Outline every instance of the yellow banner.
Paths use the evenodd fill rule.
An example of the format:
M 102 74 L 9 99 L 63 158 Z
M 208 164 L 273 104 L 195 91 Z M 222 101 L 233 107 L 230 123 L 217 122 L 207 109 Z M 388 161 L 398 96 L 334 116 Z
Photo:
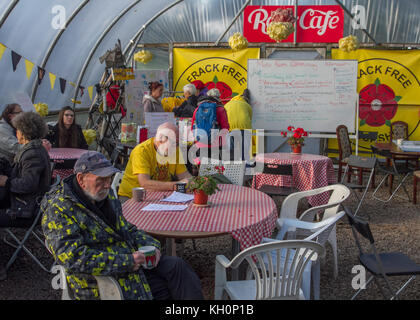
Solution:
M 420 140 L 420 52 L 416 50 L 383 50 L 361 49 L 348 53 L 333 48 L 332 53 L 332 59 L 354 59 L 359 61 L 358 66 L 359 120 L 359 132 L 367 134 L 373 132 L 378 133 L 377 142 L 386 142 L 390 141 L 390 127 L 392 122 L 403 121 L 408 124 L 409 140 Z M 370 152 L 370 145 L 374 142 L 362 138 L 359 142 L 359 152 Z M 329 139 L 329 149 L 338 149 L 336 139 Z
M 259 48 L 250 48 L 235 52 L 229 49 L 192 49 L 174 48 L 174 66 L 173 77 L 174 91 L 183 91 L 183 86 L 189 83 L 193 83 L 196 81 L 202 81 L 205 86 L 209 89 L 216 88 L 220 91 L 222 100 L 227 100 L 237 95 L 242 94 L 247 87 L 247 59 L 258 59 L 260 52 Z

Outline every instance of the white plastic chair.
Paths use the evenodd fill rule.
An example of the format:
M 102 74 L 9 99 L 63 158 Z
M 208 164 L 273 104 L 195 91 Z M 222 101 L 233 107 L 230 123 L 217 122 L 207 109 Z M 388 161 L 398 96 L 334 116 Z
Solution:
M 323 213 L 322 220 L 325 220 L 335 216 L 339 210 L 339 206 L 349 197 L 351 192 L 350 189 L 343 185 L 339 184 L 335 184 L 324 187 L 306 191 L 297 192 L 286 197 L 282 204 L 280 214 L 280 219 L 277 220 L 277 225 L 280 231 L 281 230 L 284 219 L 292 219 L 313 222 L 316 214 L 319 215 Z M 304 198 L 307 197 L 321 194 L 330 191 L 331 193 L 328 203 L 324 205 L 312 207 L 302 213 L 298 219 L 297 217 L 297 210 L 299 201 Z M 334 227 L 329 236 L 328 241 L 332 247 L 334 262 L 334 278 L 337 278 L 338 274 L 338 256 L 337 251 L 336 228 Z M 297 234 L 293 235 L 295 228 L 291 228 L 287 239 L 292 239 L 300 235 L 306 236 L 311 233 L 300 228 Z
M 245 172 L 246 162 L 244 161 L 223 161 L 215 159 L 205 158 L 201 158 L 200 162 L 200 166 L 199 175 L 214 174 L 218 173 L 218 170 L 215 169 L 216 166 L 223 166 L 225 169 L 223 175 L 230 180 L 233 184 L 241 186 L 243 185 Z
M 267 238 L 263 238 L 262 243 L 270 243 L 278 241 L 282 241 L 285 234 L 290 228 L 295 228 L 309 231 L 312 234 L 303 240 L 311 241 L 315 241 L 324 247 L 332 231 L 335 230 L 336 223 L 346 214 L 342 211 L 333 216 L 320 222 L 309 222 L 293 219 L 284 219 L 282 222 L 283 225 L 281 231 L 275 239 Z M 309 265 L 303 276 L 303 287 L 302 287 L 305 298 L 309 300 L 310 296 L 311 278 L 312 278 L 313 285 L 314 299 L 319 301 L 320 291 L 320 264 L 318 260 L 310 265 Z M 276 260 L 274 255 L 274 260 Z
M 101 300 L 124 300 L 123 294 L 121 289 L 116 279 L 112 277 L 108 276 L 94 276 L 97 282 L 99 294 Z M 72 295 L 68 287 L 66 273 L 65 269 L 62 265 L 57 265 L 60 272 L 62 281 L 64 282 L 62 296 L 62 300 L 73 300 Z
M 233 300 L 248 300 L 279 299 L 290 300 L 305 299 L 301 288 L 303 272 L 310 261 L 315 261 L 320 257 L 325 256 L 325 250 L 322 245 L 312 241 L 300 240 L 292 241 L 279 241 L 257 245 L 243 251 L 236 256 L 230 261 L 223 255 L 216 256 L 215 275 L 215 300 L 221 300 L 225 293 Z M 247 261 L 251 269 L 254 279 L 252 280 L 227 281 L 226 268 L 238 268 L 244 259 Z M 272 251 L 276 251 L 276 269 L 272 258 Z M 268 267 L 264 261 L 264 256 L 268 262 Z
M 115 173 L 114 178 L 111 185 L 111 189 L 113 190 L 115 196 L 118 198 L 118 190 L 119 186 L 121 183 L 124 173 L 124 171 L 120 172 Z

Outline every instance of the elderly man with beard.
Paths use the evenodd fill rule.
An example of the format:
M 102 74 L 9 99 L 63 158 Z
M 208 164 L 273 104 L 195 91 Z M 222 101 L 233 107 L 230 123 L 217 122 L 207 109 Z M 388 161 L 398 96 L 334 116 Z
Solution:
M 200 280 L 188 264 L 178 257 L 160 256 L 160 242 L 125 220 L 122 214 L 121 204 L 110 189 L 112 175 L 119 171 L 99 152 L 89 151 L 81 156 L 76 163 L 74 170 L 75 174 L 63 180 L 61 184 L 46 194 L 40 206 L 43 212 L 42 225 L 47 244 L 57 263 L 64 266 L 68 275 L 67 281 L 75 299 L 99 299 L 98 288 L 94 276 L 111 276 L 117 279 L 125 299 L 147 300 L 152 299 L 203 299 Z M 145 261 L 145 255 L 137 250 L 144 246 L 154 246 L 156 254 L 155 266 L 151 269 L 145 269 L 141 266 Z
M 156 191 L 170 191 L 175 189 L 175 184 L 180 181 L 187 182 L 191 177 L 182 158 L 179 148 L 179 129 L 173 123 L 167 122 L 159 126 L 155 137 L 151 138 L 136 146 L 132 151 L 118 191 L 122 203 L 132 196 L 132 189 L 138 187 Z

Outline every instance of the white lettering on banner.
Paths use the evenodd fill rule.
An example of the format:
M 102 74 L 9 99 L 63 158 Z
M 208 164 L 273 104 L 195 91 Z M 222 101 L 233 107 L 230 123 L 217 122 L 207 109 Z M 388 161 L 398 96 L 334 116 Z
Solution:
M 268 14 L 268 12 L 264 9 L 258 9 L 253 11 L 252 11 L 248 18 L 248 22 L 253 25 L 253 30 L 258 30 L 258 27 L 261 26 L 261 32 L 265 34 L 267 34 L 267 27 L 271 20 L 271 16 L 269 19 Z M 254 16 L 255 18 L 254 22 L 251 21 Z M 261 20 L 261 15 L 263 15 L 263 17 Z
M 51 23 L 52 28 L 56 30 L 65 29 L 66 27 L 66 10 L 64 6 L 60 5 L 56 5 L 52 7 L 51 13 L 55 15 L 52 20 Z
M 303 12 L 299 20 L 299 25 L 303 30 L 310 29 L 318 29 L 317 34 L 321 36 L 325 34 L 327 27 L 331 29 L 335 29 L 339 20 L 339 16 L 333 16 L 339 12 L 330 10 L 326 12 L 318 10 L 308 9 Z M 309 25 L 305 25 L 305 18 L 308 13 L 312 17 L 309 21 Z M 320 15 L 316 15 L 317 12 Z

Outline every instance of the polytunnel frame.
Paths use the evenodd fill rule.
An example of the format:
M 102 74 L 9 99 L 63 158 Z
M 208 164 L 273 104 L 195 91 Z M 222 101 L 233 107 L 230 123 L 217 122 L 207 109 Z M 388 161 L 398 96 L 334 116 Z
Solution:
M 129 60 L 133 66 L 132 58 L 136 48 L 157 46 L 158 47 L 167 46 L 171 49 L 175 47 L 225 47 L 229 45 L 220 42 L 242 13 L 251 0 L 246 0 L 244 4 L 226 29 L 214 43 L 192 43 L 146 44 L 138 45 L 146 29 L 153 21 L 176 5 L 185 0 L 176 0 L 156 14 L 144 24 L 139 29 L 134 36 L 127 44 L 123 52 L 127 63 Z M 116 23 L 135 7 L 142 0 L 137 0 L 122 10 L 104 30 L 91 50 L 85 61 L 79 76 L 75 89 L 74 102 L 77 98 L 81 83 L 84 77 L 86 70 L 90 63 L 94 54 L 106 36 L 112 29 Z M 278 48 L 327 48 L 327 51 L 338 46 L 337 44 L 315 43 L 303 43 L 305 44 L 296 43 L 296 38 L 293 43 L 254 43 L 249 47 L 260 47 L 262 56 L 265 57 L 265 48 L 271 47 Z M 360 48 L 397 49 L 406 49 L 415 48 L 420 49 L 420 45 L 416 43 L 406 43 L 400 44 L 392 43 L 378 44 L 376 41 L 366 29 L 360 29 L 375 43 L 365 43 L 360 45 Z M 48 61 L 56 45 L 67 28 L 60 30 L 51 43 L 47 50 L 40 67 L 44 68 Z M 12 0 L 0 18 L 0 29 L 5 22 L 20 0 Z M 88 4 L 90 0 L 84 0 L 74 11 L 66 24 L 67 27 L 74 19 L 81 10 Z M 336 3 L 342 7 L 345 12 L 352 20 L 354 16 L 340 0 L 335 0 Z M 39 86 L 36 78 L 34 82 L 31 96 L 31 100 L 34 101 Z M 172 49 L 169 53 L 170 70 L 172 67 Z M 298 6 L 299 0 L 295 0 L 295 7 Z M 75 108 L 75 101 L 72 106 Z

